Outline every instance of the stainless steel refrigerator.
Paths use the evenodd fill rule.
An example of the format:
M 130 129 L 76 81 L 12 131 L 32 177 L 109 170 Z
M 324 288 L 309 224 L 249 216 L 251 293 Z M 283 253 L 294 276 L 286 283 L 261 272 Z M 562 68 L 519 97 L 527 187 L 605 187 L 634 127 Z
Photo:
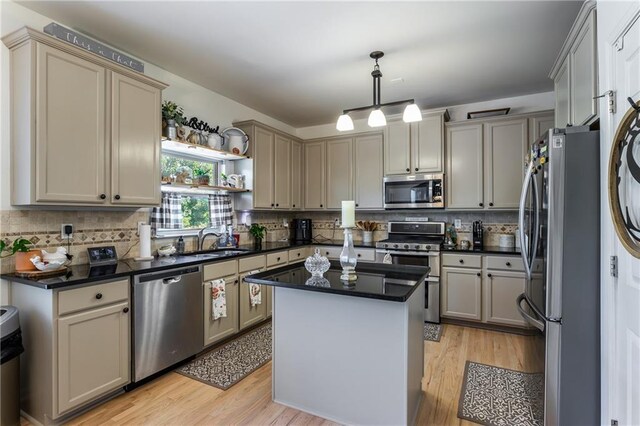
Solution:
M 533 145 L 526 160 L 525 173 L 519 211 L 519 230 L 526 277 L 526 290 L 516 301 L 520 313 L 538 332 L 533 350 L 528 353 L 529 365 L 539 365 L 539 371 L 544 372 L 544 425 L 595 425 L 600 423 L 600 208 L 599 133 L 584 126 L 550 130 Z M 541 262 L 542 273 L 532 273 L 534 262 Z

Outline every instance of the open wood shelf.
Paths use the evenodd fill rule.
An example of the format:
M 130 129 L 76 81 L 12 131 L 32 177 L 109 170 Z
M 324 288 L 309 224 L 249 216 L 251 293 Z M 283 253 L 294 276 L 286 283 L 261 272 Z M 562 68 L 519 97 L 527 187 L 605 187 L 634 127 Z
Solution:
M 207 146 L 194 144 L 163 138 L 162 141 L 162 152 L 170 154 L 186 156 L 194 158 L 200 158 L 204 160 L 224 161 L 228 161 L 248 159 L 248 156 L 235 154 L 225 151 L 214 149 Z
M 238 193 L 250 192 L 250 189 L 241 189 L 230 187 L 206 185 L 172 183 L 162 182 L 161 190 L 164 192 L 170 192 L 194 194 L 212 194 L 221 192 Z

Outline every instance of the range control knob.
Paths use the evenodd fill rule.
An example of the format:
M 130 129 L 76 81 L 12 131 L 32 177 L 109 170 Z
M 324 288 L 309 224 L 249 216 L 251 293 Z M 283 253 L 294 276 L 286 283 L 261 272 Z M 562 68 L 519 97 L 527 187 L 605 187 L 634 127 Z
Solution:
M 409 249 L 409 245 L 408 244 L 404 244 L 404 249 Z
M 384 248 L 388 248 L 388 244 L 386 243 L 384 243 L 383 246 Z
M 420 250 L 421 246 L 418 244 L 419 245 L 415 245 L 414 248 L 416 250 Z
M 394 244 L 394 248 L 397 249 L 399 247 L 398 244 Z
M 430 251 L 432 247 L 431 245 L 426 245 L 425 247 L 426 251 Z

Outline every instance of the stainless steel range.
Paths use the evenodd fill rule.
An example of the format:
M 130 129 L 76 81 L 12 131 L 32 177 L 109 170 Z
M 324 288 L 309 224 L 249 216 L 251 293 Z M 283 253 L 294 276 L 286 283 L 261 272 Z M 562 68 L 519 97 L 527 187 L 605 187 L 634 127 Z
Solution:
M 440 323 L 440 250 L 444 240 L 446 226 L 444 222 L 388 222 L 388 239 L 376 242 L 376 262 L 381 263 L 389 262 L 398 265 L 431 266 L 431 271 L 427 281 L 427 287 L 425 293 L 425 321 Z

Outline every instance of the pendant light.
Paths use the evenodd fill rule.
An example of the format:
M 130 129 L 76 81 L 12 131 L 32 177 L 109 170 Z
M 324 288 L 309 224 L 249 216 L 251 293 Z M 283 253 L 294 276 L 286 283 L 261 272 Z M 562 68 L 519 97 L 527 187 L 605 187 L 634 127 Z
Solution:
M 422 120 L 422 115 L 420 110 L 413 99 L 391 102 L 382 104 L 380 101 L 380 83 L 382 75 L 378 62 L 378 60 L 384 56 L 384 53 L 380 51 L 373 51 L 369 56 L 375 60 L 374 70 L 371 73 L 373 80 L 373 104 L 368 106 L 354 108 L 343 110 L 343 114 L 339 116 L 336 126 L 337 131 L 349 131 L 354 129 L 354 124 L 348 113 L 354 111 L 372 110 L 368 119 L 368 125 L 371 127 L 378 127 L 387 126 L 386 118 L 380 107 L 408 104 L 405 109 L 403 115 L 403 121 L 408 123 Z

